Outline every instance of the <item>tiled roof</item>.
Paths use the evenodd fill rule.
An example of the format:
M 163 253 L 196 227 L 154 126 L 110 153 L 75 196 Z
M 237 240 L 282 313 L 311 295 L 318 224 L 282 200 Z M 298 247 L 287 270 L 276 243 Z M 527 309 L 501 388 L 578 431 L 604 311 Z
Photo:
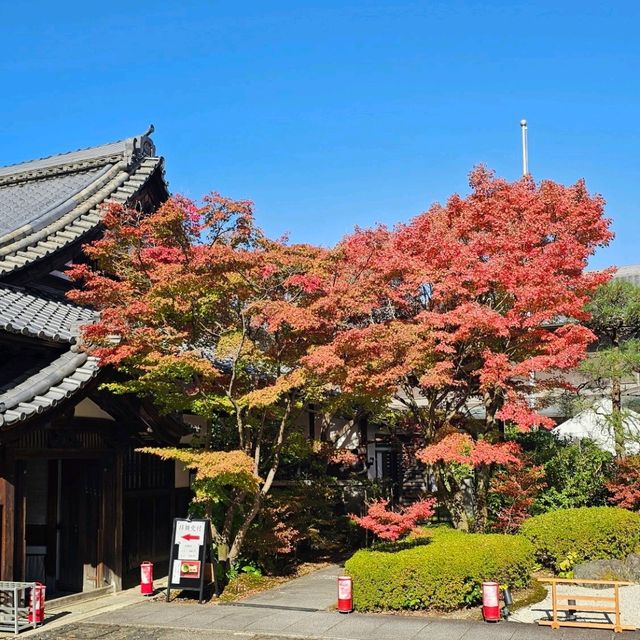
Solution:
M 0 169 L 0 276 L 20 269 L 58 251 L 71 243 L 82 241 L 82 237 L 95 229 L 101 222 L 101 204 L 110 201 L 124 204 L 135 196 L 157 170 L 162 170 L 162 158 L 155 156 L 155 148 L 147 134 L 119 142 L 6 167 Z
M 33 229 L 37 228 L 38 220 L 46 219 L 47 214 L 53 217 L 58 209 L 62 207 L 79 192 L 88 187 L 109 169 L 111 164 L 106 167 L 51 177 L 44 177 L 26 182 L 9 184 L 0 187 L 0 238 L 11 235 L 15 231 L 27 226 Z
M 81 326 L 92 322 L 98 317 L 96 312 L 67 303 L 43 299 L 24 292 L 0 286 L 0 329 L 10 332 L 32 337 L 70 344 L 69 350 L 58 356 L 48 365 L 35 371 L 20 383 L 5 387 L 0 393 L 0 428 L 29 418 L 55 406 L 81 389 L 97 374 L 99 369 L 97 359 L 83 352 L 74 344 L 78 338 Z
M 67 303 L 43 299 L 18 290 L 11 289 L 0 286 L 0 329 L 18 334 L 65 343 L 75 343 L 78 335 L 79 327 L 90 323 L 97 319 L 97 312 Z
M 82 241 L 82 237 L 92 231 L 100 224 L 102 217 L 100 206 L 103 202 L 110 201 L 124 203 L 138 193 L 162 163 L 162 158 L 145 158 L 131 176 L 125 172 L 119 172 L 117 176 L 94 194 L 61 218 L 57 219 L 39 231 L 31 233 L 25 238 L 4 247 L 0 247 L 0 276 L 9 273 L 58 251 L 73 242 Z
M 0 185 L 4 179 L 14 180 L 21 177 L 46 174 L 54 174 L 69 168 L 74 169 L 99 164 L 104 164 L 124 159 L 128 162 L 137 154 L 151 155 L 155 154 L 155 148 L 149 136 L 154 129 L 152 124 L 145 133 L 141 135 L 102 145 L 90 147 L 6 166 L 0 167 Z
M 97 320 L 96 312 L 61 301 L 49 300 L 2 283 L 2 277 L 24 268 L 75 243 L 80 244 L 99 228 L 102 220 L 102 204 L 106 202 L 126 203 L 136 197 L 156 173 L 163 170 L 163 159 L 155 155 L 155 148 L 149 136 L 152 127 L 145 134 L 117 142 L 0 168 L 0 332 L 16 333 L 40 341 L 48 341 L 52 361 L 44 366 L 31 364 L 19 377 L 0 388 L 0 428 L 21 422 L 54 407 L 86 386 L 99 373 L 98 361 L 76 345 L 81 326 Z M 50 342 L 67 344 L 67 350 L 61 354 Z
M 56 359 L 48 366 L 41 369 L 19 384 L 7 390 L 0 394 L 0 427 L 22 421 L 53 407 L 62 402 L 87 385 L 97 374 L 99 369 L 96 358 L 79 351 L 73 346 L 70 350 L 64 353 Z

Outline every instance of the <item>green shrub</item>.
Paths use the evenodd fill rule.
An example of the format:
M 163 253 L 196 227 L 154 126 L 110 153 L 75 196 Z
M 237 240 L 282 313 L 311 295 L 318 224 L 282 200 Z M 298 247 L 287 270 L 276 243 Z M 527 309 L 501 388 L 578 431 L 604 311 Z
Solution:
M 375 610 L 429 609 L 450 610 L 475 604 L 481 600 L 481 582 L 491 579 L 516 588 L 528 585 L 534 562 L 534 549 L 526 539 L 519 535 L 481 534 L 467 534 L 451 530 L 435 529 L 431 543 L 396 552 L 360 550 L 345 564 L 345 572 L 353 578 L 354 606 L 360 611 Z
M 640 514 L 613 507 L 585 507 L 581 508 L 557 510 L 533 517 L 523 523 L 520 530 L 523 535 L 532 542 L 536 550 L 536 557 L 540 563 L 555 570 L 561 570 L 560 564 L 572 553 L 576 553 L 576 563 L 595 559 L 622 558 L 633 551 L 640 541 Z

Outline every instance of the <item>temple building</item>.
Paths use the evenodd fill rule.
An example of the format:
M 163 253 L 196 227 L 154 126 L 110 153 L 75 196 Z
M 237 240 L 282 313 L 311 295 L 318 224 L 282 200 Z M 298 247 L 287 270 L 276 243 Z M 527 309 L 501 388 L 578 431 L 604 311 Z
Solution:
M 95 312 L 69 303 L 64 294 L 72 286 L 64 272 L 70 262 L 83 260 L 82 245 L 100 236 L 104 202 L 117 202 L 150 212 L 168 197 L 163 158 L 157 155 L 150 128 L 145 134 L 112 143 L 0 168 L 0 580 L 38 580 L 46 584 L 49 592 L 69 593 L 101 589 L 120 589 L 135 579 L 141 561 L 167 562 L 172 516 L 184 514 L 189 498 L 189 476 L 170 463 L 135 453 L 135 447 L 151 444 L 176 444 L 182 433 L 180 420 L 158 415 L 151 405 L 132 397 L 112 395 L 100 387 L 113 373 L 100 367 L 78 344 L 80 328 L 95 319 Z

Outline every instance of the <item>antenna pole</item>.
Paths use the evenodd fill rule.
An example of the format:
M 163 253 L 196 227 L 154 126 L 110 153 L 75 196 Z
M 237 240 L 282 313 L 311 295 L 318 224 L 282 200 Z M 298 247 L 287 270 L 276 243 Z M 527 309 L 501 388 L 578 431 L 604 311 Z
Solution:
M 522 175 L 526 177 L 529 173 L 528 166 L 528 149 L 527 126 L 527 122 L 524 118 L 520 123 L 521 127 L 522 149 Z

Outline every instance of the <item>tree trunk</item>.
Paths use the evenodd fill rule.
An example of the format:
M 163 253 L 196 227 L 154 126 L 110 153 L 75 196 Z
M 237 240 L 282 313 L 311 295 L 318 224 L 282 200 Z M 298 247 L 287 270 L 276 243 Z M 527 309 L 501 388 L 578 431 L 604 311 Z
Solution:
M 469 531 L 470 527 L 469 513 L 465 504 L 465 490 L 452 478 L 444 467 L 437 465 L 441 467 L 435 470 L 435 475 L 439 498 L 449 513 L 453 527 L 463 531 Z
M 228 555 L 228 561 L 230 566 L 236 562 L 241 550 L 247 531 L 257 515 L 260 509 L 262 502 L 262 494 L 258 493 L 255 497 L 249 512 L 245 518 L 235 536 Z
M 611 395 L 612 406 L 611 423 L 614 439 L 616 457 L 620 458 L 625 455 L 625 442 L 624 419 L 621 403 L 621 381 L 619 377 L 612 378 Z
M 625 437 L 621 401 L 621 379 L 619 375 L 614 375 L 611 380 L 611 390 L 612 412 L 610 420 L 614 439 L 615 453 L 617 458 L 623 457 L 625 453 Z M 613 347 L 617 353 L 617 362 L 620 358 L 620 337 L 617 330 L 611 337 Z
M 457 529 L 466 532 L 470 531 L 471 527 L 470 518 L 464 503 L 464 494 L 461 490 L 451 495 L 446 499 L 446 506 L 450 514 L 453 526 Z
M 485 533 L 488 523 L 488 497 L 492 473 L 492 469 L 487 465 L 482 465 L 477 471 L 474 478 L 475 486 L 475 490 L 473 532 Z

